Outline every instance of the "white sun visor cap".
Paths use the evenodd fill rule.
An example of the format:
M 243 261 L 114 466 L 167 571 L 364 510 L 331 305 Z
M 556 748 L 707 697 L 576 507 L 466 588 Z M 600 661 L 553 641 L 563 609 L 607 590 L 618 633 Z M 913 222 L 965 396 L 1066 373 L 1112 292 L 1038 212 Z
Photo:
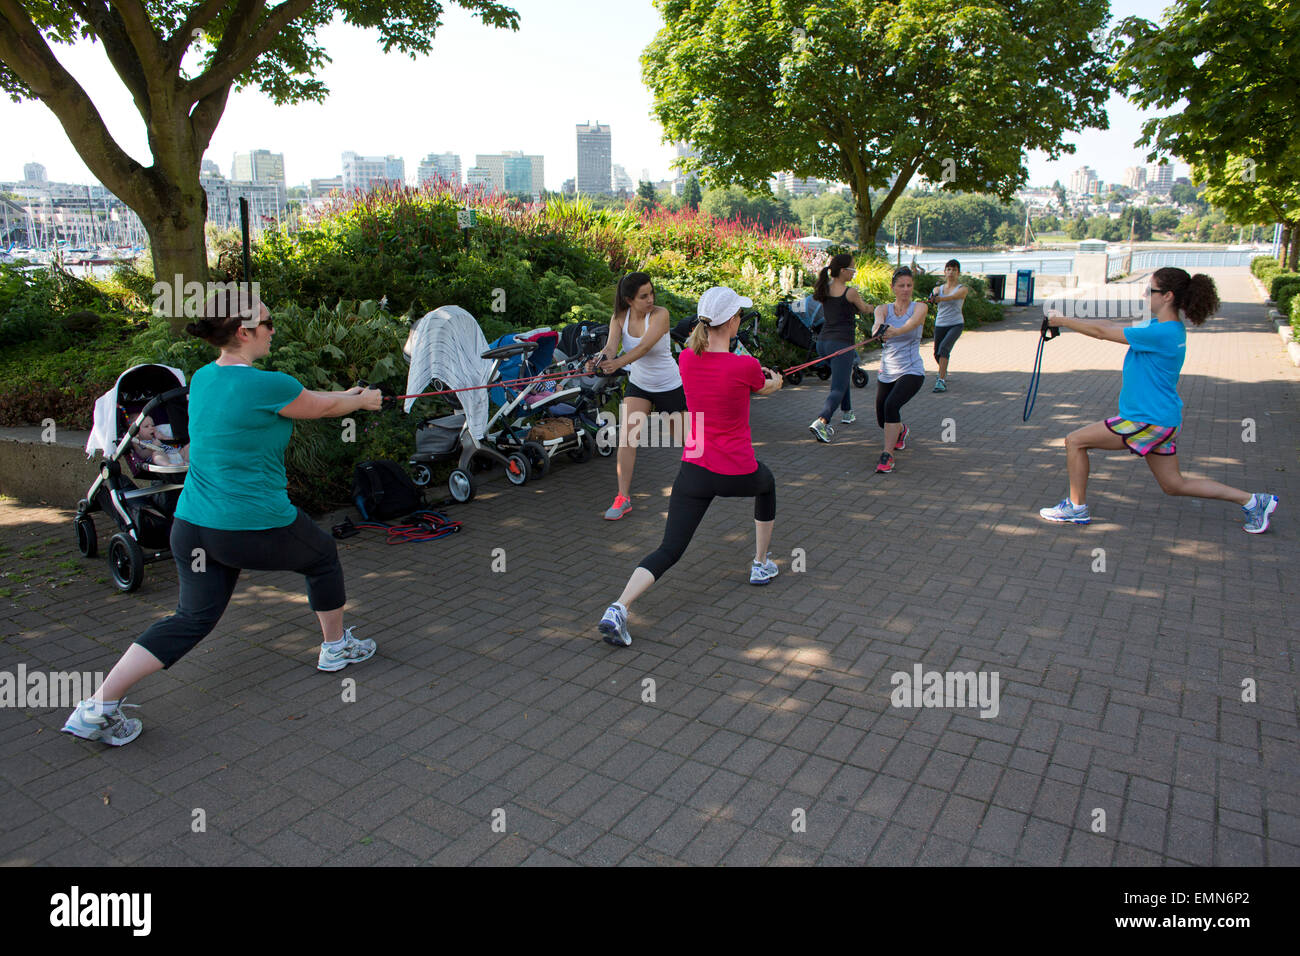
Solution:
M 707 290 L 701 295 L 697 308 L 697 314 L 712 326 L 718 326 L 728 322 L 740 309 L 752 307 L 753 303 L 751 299 L 740 295 L 729 287 L 717 286 Z

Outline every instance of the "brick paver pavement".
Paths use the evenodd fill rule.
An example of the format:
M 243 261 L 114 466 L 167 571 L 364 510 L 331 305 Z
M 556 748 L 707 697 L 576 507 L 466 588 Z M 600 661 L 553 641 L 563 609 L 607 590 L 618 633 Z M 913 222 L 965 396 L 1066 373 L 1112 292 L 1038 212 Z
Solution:
M 1218 271 L 1224 315 L 1191 334 L 1181 390 L 1189 409 L 1179 446 L 1185 472 L 1280 495 L 1283 507 L 1269 535 L 1245 536 L 1236 506 L 1164 497 L 1142 463 L 1121 455 L 1094 458 L 1091 527 L 1046 525 L 1035 513 L 1066 492 L 1063 433 L 1114 412 L 1123 348 L 1069 334 L 1049 344 L 1036 417 L 1020 422 L 1039 313 L 1026 310 L 960 339 L 947 394 L 924 391 L 905 409 L 914 434 L 891 476 L 870 473 L 879 449 L 869 390 L 852 393 L 861 418 L 821 446 L 806 431 L 826 387 L 815 380 L 753 404 L 757 452 L 779 478 L 775 550 L 783 574 L 766 589 L 746 584 L 753 523 L 748 501 L 716 501 L 686 557 L 634 609 L 630 650 L 600 643 L 594 625 L 639 558 L 658 545 L 677 454 L 642 450 L 634 484 L 634 510 L 617 525 L 599 519 L 615 489 L 612 460 L 559 464 L 545 480 L 517 489 L 496 481 L 457 513 L 465 532 L 438 543 L 388 547 L 365 535 L 341 543 L 354 625 L 380 643 L 375 660 L 330 676 L 314 670 L 318 633 L 295 575 L 248 573 L 219 629 L 176 667 L 145 682 L 133 696 L 147 729 L 133 745 L 112 750 L 59 735 L 64 709 L 0 709 L 0 862 L 11 864 L 805 864 L 1293 864 L 1300 862 L 1296 656 L 1297 371 L 1287 361 L 1243 270 Z M 0 503 L 0 669 L 107 671 L 125 645 L 175 603 L 175 569 L 155 564 L 136 595 L 116 595 L 101 564 L 72 554 L 70 511 Z M 923 670 L 998 672 L 999 710 L 891 707 L 891 674 Z M 506 572 L 491 572 L 494 548 L 505 548 Z M 355 702 L 343 703 L 343 679 L 356 679 Z M 804 549 L 806 572 L 791 570 L 793 549 Z M 1255 442 L 1242 442 L 1244 418 L 1255 420 Z M 1257 702 L 1243 702 L 1243 681 L 1256 686 Z

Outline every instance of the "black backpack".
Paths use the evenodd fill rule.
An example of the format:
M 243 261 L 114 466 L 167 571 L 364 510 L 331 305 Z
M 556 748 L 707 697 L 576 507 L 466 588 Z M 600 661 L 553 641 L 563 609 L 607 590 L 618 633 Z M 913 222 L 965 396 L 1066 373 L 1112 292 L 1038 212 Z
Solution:
M 354 470 L 353 500 L 363 519 L 381 521 L 406 515 L 420 508 L 422 503 L 421 493 L 403 467 L 396 462 L 388 460 L 359 461 Z

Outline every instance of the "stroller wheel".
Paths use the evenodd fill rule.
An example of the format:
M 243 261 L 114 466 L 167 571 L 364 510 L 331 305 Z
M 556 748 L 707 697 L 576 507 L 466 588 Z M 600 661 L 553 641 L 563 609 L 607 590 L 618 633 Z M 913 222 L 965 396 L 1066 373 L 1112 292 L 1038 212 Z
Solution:
M 618 426 L 614 424 L 609 424 L 601 427 L 594 439 L 597 452 L 601 457 L 608 457 L 616 451 L 619 441 Z
M 816 372 L 817 376 L 820 380 L 825 381 L 831 377 L 831 371 L 829 367 L 824 365 L 817 367 Z
M 528 459 L 532 470 L 530 477 L 535 480 L 539 480 L 547 474 L 549 470 L 550 459 L 546 449 L 541 443 L 533 441 L 526 441 L 522 446 L 521 450 Z
M 507 457 L 506 468 L 506 476 L 510 483 L 516 485 L 522 485 L 527 482 L 532 475 L 532 469 L 527 456 L 520 452 L 513 452 Z
M 567 452 L 570 459 L 577 463 L 584 463 L 591 458 L 594 444 L 594 440 L 589 432 L 579 426 L 577 433 L 578 447 Z
M 452 471 L 448 479 L 449 494 L 457 503 L 466 503 L 474 498 L 476 491 L 476 486 L 473 476 L 467 471 L 459 468 Z
M 869 380 L 868 373 L 862 369 L 855 367 L 852 372 L 852 382 L 855 388 L 865 388 Z
M 432 479 L 432 472 L 426 464 L 418 463 L 411 468 L 411 475 L 413 483 L 418 487 L 425 487 L 429 485 Z
M 127 593 L 137 590 L 142 583 L 144 568 L 144 558 L 142 550 L 135 539 L 124 533 L 117 533 L 110 540 L 107 557 L 110 570 L 115 584 L 120 591 Z
M 98 552 L 97 543 L 97 534 L 93 519 L 85 515 L 79 515 L 74 521 L 79 552 L 85 557 L 92 558 L 96 557 Z
M 804 374 L 800 371 L 796 371 L 785 376 L 785 382 L 793 386 L 798 386 L 801 382 Z

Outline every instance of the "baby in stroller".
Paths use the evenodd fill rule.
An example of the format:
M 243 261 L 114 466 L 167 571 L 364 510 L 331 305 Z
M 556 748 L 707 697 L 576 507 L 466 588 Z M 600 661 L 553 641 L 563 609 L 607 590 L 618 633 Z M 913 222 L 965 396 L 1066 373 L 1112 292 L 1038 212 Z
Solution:
M 179 465 L 188 462 L 188 444 L 180 448 L 167 444 L 160 440 L 156 424 L 151 416 L 145 415 L 140 420 L 136 437 L 132 440 L 133 470 L 136 464 Z
M 142 582 L 145 565 L 169 557 L 169 541 L 176 503 L 188 469 L 188 391 L 182 371 L 163 365 L 147 364 L 129 368 L 95 404 L 93 429 L 86 446 L 87 455 L 103 453 L 97 478 L 78 505 L 74 523 L 79 549 L 85 558 L 98 555 L 98 538 L 93 516 L 98 511 L 109 517 L 119 529 L 109 539 L 107 559 L 114 583 L 123 592 L 135 591 Z

